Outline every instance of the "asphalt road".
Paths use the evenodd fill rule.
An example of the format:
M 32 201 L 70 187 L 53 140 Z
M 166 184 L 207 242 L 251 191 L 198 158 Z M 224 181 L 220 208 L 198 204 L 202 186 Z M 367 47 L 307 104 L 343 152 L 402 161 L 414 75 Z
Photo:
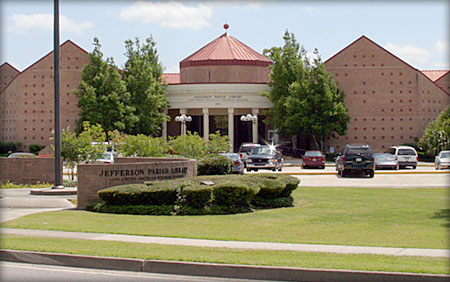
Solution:
M 0 280 L 4 282 L 62 282 L 60 281 L 69 282 L 87 281 L 96 282 L 132 282 L 137 281 L 160 282 L 250 282 L 255 280 L 232 279 L 208 277 L 172 275 L 125 271 L 118 271 L 95 269 L 56 266 L 48 265 L 29 264 L 6 262 L 0 262 Z

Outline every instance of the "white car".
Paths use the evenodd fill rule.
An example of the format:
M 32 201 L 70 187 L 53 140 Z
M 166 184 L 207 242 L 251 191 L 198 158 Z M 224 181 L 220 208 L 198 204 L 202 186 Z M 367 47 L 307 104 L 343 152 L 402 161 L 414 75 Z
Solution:
M 389 149 L 388 153 L 392 154 L 396 159 L 398 162 L 399 168 L 403 168 L 407 166 L 412 166 L 413 170 L 417 167 L 418 159 L 418 155 L 416 151 L 413 147 L 407 146 L 393 146 Z
M 446 168 L 450 168 L 450 151 L 441 151 L 435 158 L 435 168 L 436 170 L 440 170 Z
M 100 163 L 113 164 L 114 162 L 114 156 L 113 152 L 107 151 L 108 152 L 104 152 L 103 156 L 95 161 L 96 163 Z

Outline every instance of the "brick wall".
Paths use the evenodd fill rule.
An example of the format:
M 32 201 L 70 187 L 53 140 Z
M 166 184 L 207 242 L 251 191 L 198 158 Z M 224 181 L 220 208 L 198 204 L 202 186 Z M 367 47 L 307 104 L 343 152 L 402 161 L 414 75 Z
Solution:
M 184 177 L 191 177 L 197 175 L 197 160 L 183 159 L 147 158 L 116 158 L 114 164 L 81 164 L 77 166 L 78 188 L 77 200 L 78 209 L 85 209 L 88 204 L 99 200 L 97 191 L 105 188 L 123 184 L 138 183 L 143 183 L 147 181 L 170 179 Z
M 17 184 L 35 184 L 38 182 L 42 183 L 46 182 L 49 183 L 54 184 L 55 176 L 55 172 L 54 168 L 55 158 L 12 158 L 0 157 L 0 181 L 3 182 L 10 181 Z

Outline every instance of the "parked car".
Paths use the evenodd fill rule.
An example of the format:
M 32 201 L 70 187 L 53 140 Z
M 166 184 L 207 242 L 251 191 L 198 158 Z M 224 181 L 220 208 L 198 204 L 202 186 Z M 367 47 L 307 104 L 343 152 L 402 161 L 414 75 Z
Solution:
M 233 161 L 233 169 L 232 171 L 233 173 L 242 174 L 244 173 L 244 164 L 239 155 L 240 154 L 234 153 L 219 153 L 219 155 L 225 156 Z
M 374 177 L 374 171 L 375 169 L 373 153 L 369 145 L 365 144 L 347 144 L 341 153 L 339 153 L 336 159 L 336 169 L 341 177 L 345 177 L 348 175 L 369 175 L 370 178 Z
M 412 166 L 413 170 L 417 167 L 418 159 L 418 155 L 416 151 L 413 147 L 407 146 L 391 146 L 387 153 L 389 153 L 396 157 L 397 160 L 399 165 L 399 168 L 404 168 L 407 166 Z
M 110 151 L 105 151 L 107 152 L 104 152 L 103 156 L 95 161 L 96 163 L 100 163 L 113 164 L 114 162 L 114 153 Z
M 399 169 L 399 165 L 397 159 L 392 154 L 386 153 L 376 153 L 374 154 L 375 164 L 375 170 L 380 169 L 392 169 L 397 170 Z
M 281 153 L 272 146 L 265 145 L 261 145 L 253 148 L 250 155 L 248 155 L 246 166 L 248 171 L 258 171 L 258 169 L 270 169 L 274 171 L 279 170 L 277 171 L 282 171 L 282 161 L 283 161 Z
M 15 152 L 17 153 L 13 153 L 8 156 L 8 158 L 22 158 L 37 157 L 36 155 L 32 153 L 20 152 Z
M 302 162 L 302 168 L 304 169 L 308 167 L 317 167 L 323 169 L 325 168 L 325 157 L 321 151 L 317 151 L 311 150 L 310 151 L 306 151 L 303 157 Z
M 252 149 L 255 147 L 259 147 L 261 146 L 260 144 L 250 143 L 242 143 L 239 149 L 238 153 L 240 157 L 244 163 L 245 168 L 246 167 L 248 155 L 251 154 Z
M 436 170 L 440 170 L 446 168 L 450 168 L 450 151 L 441 151 L 435 158 L 435 168 Z

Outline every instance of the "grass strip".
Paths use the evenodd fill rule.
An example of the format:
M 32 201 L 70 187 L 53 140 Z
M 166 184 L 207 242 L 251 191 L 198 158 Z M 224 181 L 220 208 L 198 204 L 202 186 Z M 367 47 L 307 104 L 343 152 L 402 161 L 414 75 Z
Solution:
M 327 253 L 317 253 L 282 251 L 243 250 L 224 248 L 214 248 L 135 243 L 85 240 L 79 239 L 71 239 L 21 236 L 17 235 L 2 234 L 1 248 L 5 249 L 74 254 L 111 257 L 198 262 L 219 263 L 249 265 L 276 266 L 306 268 L 353 270 L 420 273 L 439 274 L 450 274 L 447 258 L 406 257 L 375 255 L 350 255 Z
M 428 189 L 424 188 L 411 189 L 327 188 L 301 187 L 293 192 L 295 207 L 288 208 L 260 210 L 252 213 L 220 216 L 147 216 L 103 214 L 78 210 L 69 210 L 29 215 L 0 225 L 6 228 L 14 228 L 104 233 L 189 238 L 227 240 L 345 245 L 389 247 L 447 249 L 450 244 L 448 229 L 450 223 L 449 196 L 447 189 L 441 188 Z

